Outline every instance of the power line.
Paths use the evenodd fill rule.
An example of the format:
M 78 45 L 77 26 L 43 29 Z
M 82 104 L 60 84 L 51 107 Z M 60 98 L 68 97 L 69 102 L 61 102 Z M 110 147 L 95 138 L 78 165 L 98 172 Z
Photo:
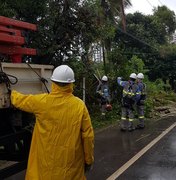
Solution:
M 124 34 L 133 39 L 137 41 L 146 46 L 150 47 L 152 49 L 156 49 L 154 50 L 158 51 L 158 49 L 154 47 L 142 40 L 132 35 L 131 33 L 125 32 L 121 29 L 119 28 L 116 29 L 118 30 L 123 34 Z
M 146 0 L 153 9 L 154 7 L 150 2 L 149 0 Z
M 162 5 L 164 4 L 159 0 L 157 1 Z

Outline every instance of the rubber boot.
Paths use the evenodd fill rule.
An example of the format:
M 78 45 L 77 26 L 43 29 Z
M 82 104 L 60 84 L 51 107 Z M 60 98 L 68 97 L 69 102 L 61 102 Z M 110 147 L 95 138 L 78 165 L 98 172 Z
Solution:
M 132 121 L 129 121 L 128 131 L 130 132 L 135 130 L 135 128 Z
M 122 120 L 120 127 L 121 125 L 121 131 L 127 131 L 128 130 L 127 125 L 127 124 L 126 120 Z
M 145 127 L 144 123 L 144 119 L 139 119 L 139 123 L 136 127 L 136 129 L 144 129 Z

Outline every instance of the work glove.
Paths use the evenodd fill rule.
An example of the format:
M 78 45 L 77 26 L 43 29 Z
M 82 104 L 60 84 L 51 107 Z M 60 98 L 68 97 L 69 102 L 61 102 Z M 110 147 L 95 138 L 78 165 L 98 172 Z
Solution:
M 97 93 L 102 96 L 103 96 L 103 93 L 101 91 L 97 91 Z
M 85 173 L 90 171 L 91 169 L 92 171 L 93 165 L 92 164 L 88 165 L 89 164 L 85 164 Z

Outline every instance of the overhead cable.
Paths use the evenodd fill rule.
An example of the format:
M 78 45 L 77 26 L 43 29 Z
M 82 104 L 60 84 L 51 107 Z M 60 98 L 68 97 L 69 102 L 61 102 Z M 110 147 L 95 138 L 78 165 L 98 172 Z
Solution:
M 153 9 L 154 7 L 150 2 L 149 0 L 146 0 L 150 5 Z
M 157 49 L 144 41 L 141 40 L 129 33 L 125 32 L 121 29 L 119 28 L 117 28 L 120 32 L 132 38 L 132 39 L 136 40 L 141 43 L 153 49 L 157 50 Z
M 164 4 L 159 0 L 157 1 L 162 5 Z

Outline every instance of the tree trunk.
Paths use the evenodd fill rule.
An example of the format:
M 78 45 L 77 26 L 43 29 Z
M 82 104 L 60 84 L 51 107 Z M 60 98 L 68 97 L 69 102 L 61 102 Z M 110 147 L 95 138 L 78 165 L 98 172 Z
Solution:
M 126 32 L 126 20 L 124 8 L 124 0 L 121 0 L 120 10 L 121 12 L 122 23 L 124 32 Z

